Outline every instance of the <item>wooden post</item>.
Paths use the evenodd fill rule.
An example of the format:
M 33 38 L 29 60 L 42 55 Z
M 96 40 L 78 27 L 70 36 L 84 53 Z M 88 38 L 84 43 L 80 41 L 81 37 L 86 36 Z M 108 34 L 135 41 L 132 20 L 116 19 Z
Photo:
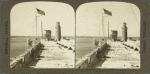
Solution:
M 108 22 L 108 40 L 109 38 L 109 20 Z
M 42 21 L 41 22 L 41 28 L 42 40 L 43 38 L 43 32 Z
M 37 15 L 36 17 L 36 39 L 37 37 Z

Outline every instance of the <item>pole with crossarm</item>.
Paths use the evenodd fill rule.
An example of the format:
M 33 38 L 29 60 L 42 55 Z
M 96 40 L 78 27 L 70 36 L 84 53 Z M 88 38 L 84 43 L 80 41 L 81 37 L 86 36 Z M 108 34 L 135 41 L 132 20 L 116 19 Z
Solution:
M 40 16 L 37 16 L 37 13 L 42 15 L 45 15 L 45 12 L 37 8 L 36 9 L 37 10 L 37 13 L 34 14 L 36 15 L 36 38 L 37 38 L 37 31 L 38 31 L 38 26 L 37 26 L 37 17 L 40 17 Z M 42 22 L 41 22 L 41 28 L 42 28 Z M 43 39 L 43 35 L 42 35 L 42 39 Z M 42 30 L 42 29 L 41 29 Z M 43 32 L 43 31 L 42 32 Z M 43 34 L 43 33 L 42 33 Z
M 112 13 L 109 11 L 105 9 L 103 9 L 105 14 L 112 16 Z M 108 16 L 106 16 L 104 17 L 103 12 L 102 13 L 103 25 L 102 23 L 103 27 L 103 30 L 102 28 L 103 32 L 103 36 L 104 34 L 104 19 L 106 17 Z M 108 22 L 108 40 L 109 38 L 109 20 Z

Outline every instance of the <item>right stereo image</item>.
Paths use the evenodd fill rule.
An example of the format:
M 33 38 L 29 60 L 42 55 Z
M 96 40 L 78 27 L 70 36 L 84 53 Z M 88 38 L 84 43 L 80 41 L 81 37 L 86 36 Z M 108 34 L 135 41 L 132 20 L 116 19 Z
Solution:
M 75 58 L 76 65 L 76 69 L 140 69 L 141 65 L 140 64 L 140 18 L 140 12 L 139 8 L 135 5 L 131 3 L 123 2 L 113 2 L 105 1 L 103 2 L 93 2 L 85 3 L 79 6 L 76 12 L 76 60 Z

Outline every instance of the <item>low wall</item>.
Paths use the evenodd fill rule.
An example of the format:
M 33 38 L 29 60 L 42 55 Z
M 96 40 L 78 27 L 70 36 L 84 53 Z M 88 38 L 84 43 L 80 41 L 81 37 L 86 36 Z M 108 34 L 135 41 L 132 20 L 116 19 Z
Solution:
M 23 53 L 16 58 L 10 62 L 10 68 L 22 68 L 26 66 L 32 59 L 32 58 L 37 57 L 38 52 L 41 48 L 41 43 L 40 42 L 34 45 L 29 49 L 28 49 Z
M 90 68 L 97 60 L 102 58 L 103 56 L 102 55 L 107 47 L 107 43 L 103 43 L 101 46 L 95 49 L 90 53 L 85 56 L 81 59 L 77 61 L 76 62 L 76 68 L 81 69 Z
M 135 50 L 136 51 L 140 51 L 140 41 L 133 41 L 129 40 L 126 42 L 122 42 L 122 46 L 123 44 L 126 48 L 130 48 Z
M 71 51 L 75 52 L 75 46 L 74 48 L 75 44 L 75 43 L 73 39 L 71 40 L 66 40 L 62 39 L 62 40 L 57 42 L 57 44 L 61 47 L 63 47 L 67 49 L 68 50 L 73 50 Z

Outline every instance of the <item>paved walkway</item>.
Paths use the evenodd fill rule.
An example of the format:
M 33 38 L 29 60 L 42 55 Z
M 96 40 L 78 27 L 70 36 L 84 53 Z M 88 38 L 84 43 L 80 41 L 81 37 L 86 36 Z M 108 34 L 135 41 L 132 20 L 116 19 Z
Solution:
M 139 51 L 134 51 L 136 50 L 129 48 L 131 47 L 127 47 L 120 42 L 108 42 L 109 46 L 110 45 L 105 52 L 105 54 L 106 56 L 100 60 L 95 63 L 92 67 L 93 68 L 107 68 L 122 69 L 120 68 L 125 69 L 129 69 L 127 68 L 134 69 L 139 69 L 140 67 L 140 55 Z
M 45 47 L 41 50 L 41 53 L 39 53 L 39 57 L 34 59 L 30 62 L 26 68 L 74 68 L 75 60 L 75 54 L 72 50 L 68 50 L 68 48 L 63 48 L 65 47 L 58 45 L 60 44 L 55 44 L 57 43 L 50 41 L 46 41 L 48 42 L 44 42 Z

